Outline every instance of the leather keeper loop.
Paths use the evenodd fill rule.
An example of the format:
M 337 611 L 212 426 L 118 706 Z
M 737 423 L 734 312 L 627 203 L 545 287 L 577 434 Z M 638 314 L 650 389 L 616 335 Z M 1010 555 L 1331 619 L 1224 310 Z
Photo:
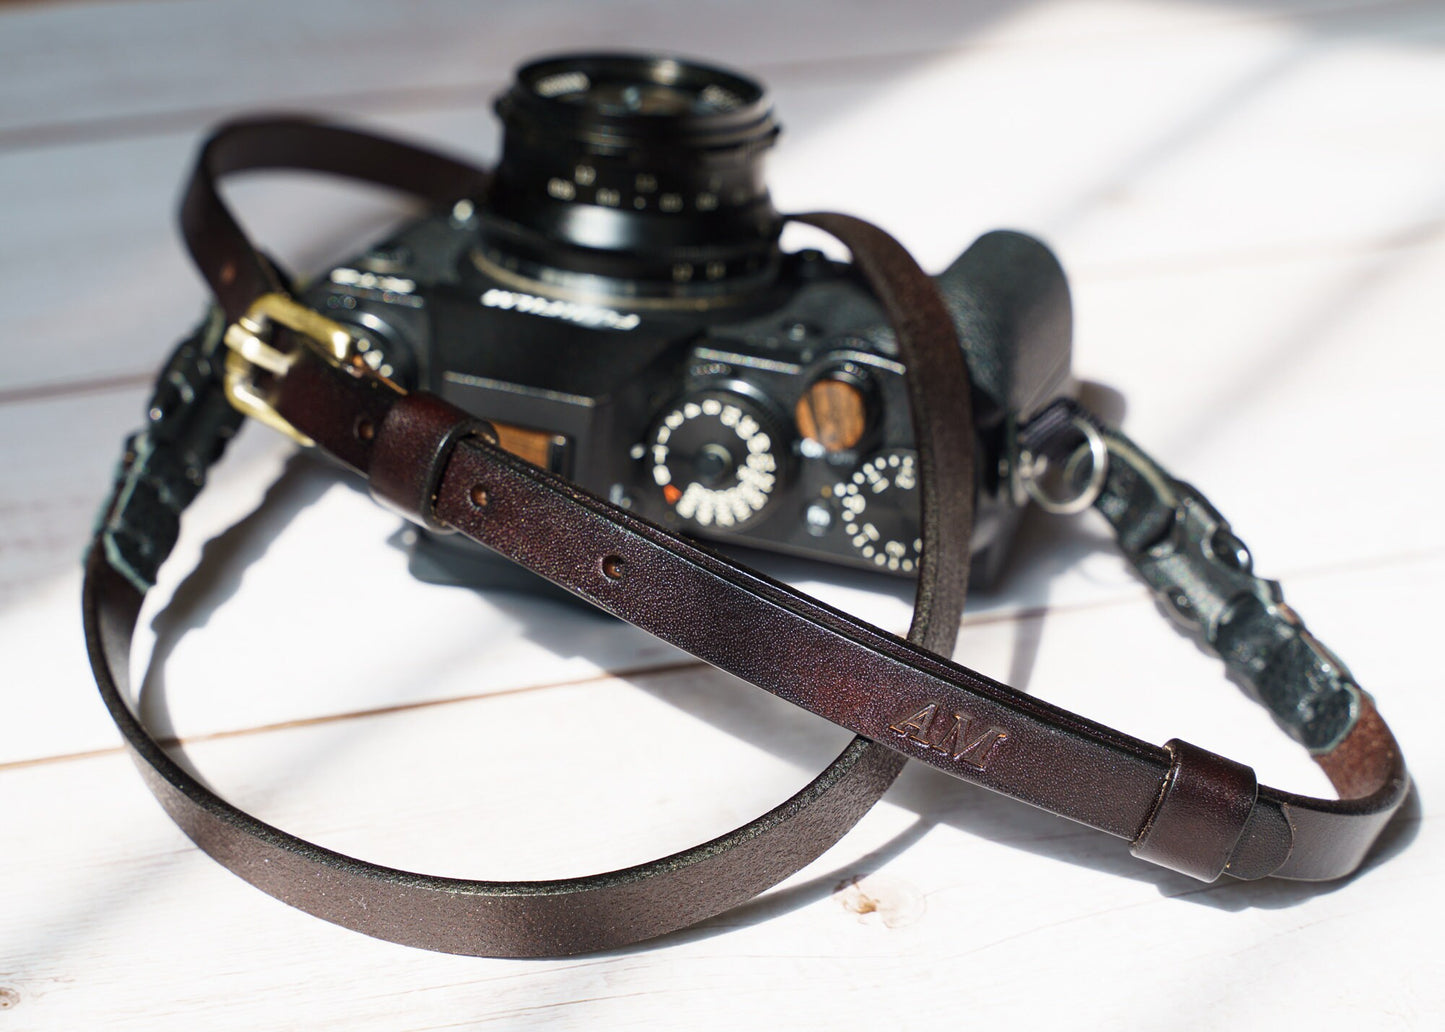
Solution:
M 411 521 L 438 533 L 452 533 L 455 529 L 436 520 L 433 514 L 439 484 L 452 450 L 461 439 L 477 434 L 495 443 L 496 433 L 489 423 L 474 418 L 430 393 L 412 393 L 395 401 L 374 437 L 370 465 L 370 491 L 375 500 Z
M 1254 771 L 1246 766 L 1177 739 L 1165 743 L 1173 761 L 1159 799 L 1130 849 L 1134 856 L 1210 883 L 1224 873 L 1256 802 L 1258 787 Z

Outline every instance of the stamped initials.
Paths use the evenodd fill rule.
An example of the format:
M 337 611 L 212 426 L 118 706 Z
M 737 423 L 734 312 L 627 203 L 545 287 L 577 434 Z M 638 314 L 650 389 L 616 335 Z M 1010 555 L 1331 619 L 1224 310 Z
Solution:
M 891 725 L 888 730 L 935 751 L 942 753 L 979 771 L 984 770 L 1000 744 L 1008 738 L 1008 732 L 1002 728 L 986 725 L 964 712 L 946 713 L 940 717 L 938 704 L 932 703 Z

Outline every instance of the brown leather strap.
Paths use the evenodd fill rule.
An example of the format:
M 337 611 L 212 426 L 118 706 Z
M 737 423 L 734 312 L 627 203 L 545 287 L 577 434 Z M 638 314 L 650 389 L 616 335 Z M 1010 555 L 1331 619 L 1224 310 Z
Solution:
M 483 195 L 489 182 L 487 175 L 475 167 L 437 153 L 373 135 L 360 133 L 303 119 L 238 120 L 218 128 L 205 142 L 179 210 L 182 230 L 193 257 L 229 322 L 238 319 L 260 294 L 286 289 L 273 266 L 255 249 L 216 190 L 219 179 L 235 173 L 272 169 L 315 171 L 396 189 L 434 204 Z
M 324 918 L 383 938 L 449 952 L 499 956 L 557 955 L 619 946 L 689 925 L 737 905 L 800 869 L 836 842 L 882 795 L 903 765 L 903 756 L 859 737 L 809 785 L 782 805 L 727 835 L 652 863 L 592 877 L 517 884 L 441 879 L 395 871 L 321 849 L 259 822 L 215 796 L 171 761 L 135 718 L 126 701 L 129 639 L 142 597 L 96 550 L 88 563 L 85 604 L 93 666 L 103 695 L 153 792 L 186 833 L 217 860 L 274 896 Z M 974 481 L 969 387 L 956 334 L 932 283 L 901 247 L 875 228 L 840 215 L 808 218 L 847 243 L 893 320 L 906 363 L 919 448 L 924 543 L 911 640 L 947 654 L 954 645 L 968 576 Z M 218 198 L 213 179 L 223 172 L 284 164 L 377 179 L 438 202 L 485 185 L 480 173 L 378 138 L 305 123 L 240 123 L 217 133 L 204 149 L 183 209 L 183 223 L 194 254 L 232 319 L 240 317 L 257 294 L 275 290 L 279 280 L 269 263 L 258 257 Z M 422 521 L 470 431 L 482 429 L 475 422 L 429 394 L 395 397 L 322 369 L 298 370 L 285 407 L 305 409 L 304 423 L 345 413 L 345 428 L 328 427 L 322 449 L 368 473 L 378 498 Z
M 1250 879 L 1271 874 L 1308 879 L 1338 877 L 1354 869 L 1409 785 L 1398 750 L 1365 698 L 1360 723 L 1340 747 L 1364 761 L 1359 798 L 1339 802 L 1306 798 L 1255 785 L 1231 764 L 1183 742 L 1156 747 L 1020 693 L 769 581 L 526 464 L 481 437 L 460 441 L 441 476 L 431 515 L 597 605 L 706 660 L 831 721 L 953 775 L 1134 842 L 1140 856 L 1209 881 L 1223 872 Z M 340 381 L 320 359 L 307 358 L 278 383 L 277 410 L 364 476 L 376 456 L 398 449 L 425 451 L 464 414 L 416 396 L 390 401 L 408 414 L 393 421 L 379 415 L 385 399 L 367 380 L 351 380 L 351 399 L 327 395 Z M 342 415 L 375 404 L 380 431 L 369 441 L 341 439 Z M 399 428 L 421 440 L 387 440 Z
M 1178 741 L 1159 748 L 1026 696 L 935 654 L 949 652 L 962 597 L 972 486 L 967 384 L 947 316 L 930 283 L 896 243 L 874 228 L 844 216 L 810 216 L 809 220 L 846 242 L 894 321 L 908 364 L 922 468 L 925 540 L 918 604 L 909 642 L 893 637 L 654 526 L 504 452 L 471 417 L 426 394 L 404 395 L 357 364 L 330 361 L 283 330 L 271 344 L 295 356 L 285 373 L 263 382 L 278 415 L 344 464 L 373 481 L 378 494 L 416 519 L 452 526 L 603 608 L 718 666 L 862 735 L 805 791 L 749 827 L 672 858 L 591 879 L 506 885 L 432 878 L 393 871 L 318 849 L 257 821 L 216 798 L 171 762 L 133 717 L 121 687 L 141 586 L 111 554 L 105 530 L 88 563 L 85 610 L 89 643 L 100 689 L 162 804 L 204 850 L 280 899 L 370 934 L 441 950 L 498 955 L 557 954 L 627 943 L 715 914 L 792 872 L 836 838 L 888 786 L 902 755 L 1126 839 L 1140 856 L 1200 876 L 1334 878 L 1354 869 L 1409 787 L 1397 746 L 1365 696 L 1349 733 L 1321 761 L 1347 800 L 1317 800 L 1256 786 L 1249 770 Z M 436 200 L 481 187 L 485 179 L 441 158 L 419 163 L 437 177 L 414 182 L 403 170 L 411 148 L 336 129 L 283 124 L 284 147 L 259 122 L 223 129 L 204 151 L 196 179 L 260 165 L 317 168 L 386 181 Z M 183 221 L 195 255 L 232 319 L 277 281 L 206 184 L 189 192 Z

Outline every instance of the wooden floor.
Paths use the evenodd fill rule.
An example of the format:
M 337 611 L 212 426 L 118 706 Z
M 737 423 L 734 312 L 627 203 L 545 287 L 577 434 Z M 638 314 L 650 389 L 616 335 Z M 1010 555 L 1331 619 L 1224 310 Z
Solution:
M 266 3 L 7 4 L 0 7 L 0 995 L 0 1030 L 910 1028 L 1445 1028 L 1439 802 L 1445 787 L 1441 661 L 1445 237 L 1445 4 L 1356 0 L 951 0 L 718 2 Z M 173 229 L 177 187 L 205 127 L 233 112 L 280 108 L 321 112 L 494 159 L 499 141 L 489 102 L 520 60 L 544 51 L 621 46 L 696 54 L 751 71 L 771 84 L 786 131 L 769 169 L 781 208 L 850 210 L 886 225 L 934 269 L 991 226 L 1023 228 L 1050 241 L 1073 276 L 1077 373 L 1121 395 L 1130 434 L 1212 498 L 1319 635 L 1347 660 L 1403 743 L 1418 789 L 1365 869 L 1345 884 L 1197 883 L 1131 859 L 1125 844 L 914 767 L 846 839 L 808 869 L 748 906 L 655 944 L 561 962 L 446 957 L 372 940 L 275 903 L 200 854 L 164 816 L 123 754 L 92 686 L 80 639 L 78 558 L 125 433 L 137 425 L 152 372 L 205 302 Z M 252 427 L 195 508 L 164 584 L 185 604 L 144 617 L 147 650 L 157 661 L 139 700 L 143 716 L 211 785 L 267 821 L 333 848 L 408 869 L 497 879 L 583 874 L 655 857 L 734 827 L 791 794 L 841 747 L 848 735 L 612 621 L 549 600 L 424 586 L 408 578 L 396 523 L 353 485 Z M 1254 765 L 1264 783 L 1324 794 L 1325 780 L 1197 647 L 1171 631 L 1093 517 L 1033 519 L 1004 583 L 970 601 L 957 659 L 1152 742 L 1179 736 Z M 257 237 L 298 270 L 341 258 L 401 212 L 389 198 L 314 180 L 261 177 L 231 191 Z M 767 569 L 895 631 L 907 625 L 909 594 L 900 585 L 777 561 Z

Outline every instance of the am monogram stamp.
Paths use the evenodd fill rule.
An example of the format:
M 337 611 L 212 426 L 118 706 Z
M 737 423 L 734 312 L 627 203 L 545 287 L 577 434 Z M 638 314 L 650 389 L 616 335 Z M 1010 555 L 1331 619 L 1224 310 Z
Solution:
M 999 747 L 1010 736 L 1005 729 L 977 720 L 966 712 L 942 710 L 938 703 L 931 703 L 890 725 L 889 730 L 894 733 L 981 771 L 985 769 Z

